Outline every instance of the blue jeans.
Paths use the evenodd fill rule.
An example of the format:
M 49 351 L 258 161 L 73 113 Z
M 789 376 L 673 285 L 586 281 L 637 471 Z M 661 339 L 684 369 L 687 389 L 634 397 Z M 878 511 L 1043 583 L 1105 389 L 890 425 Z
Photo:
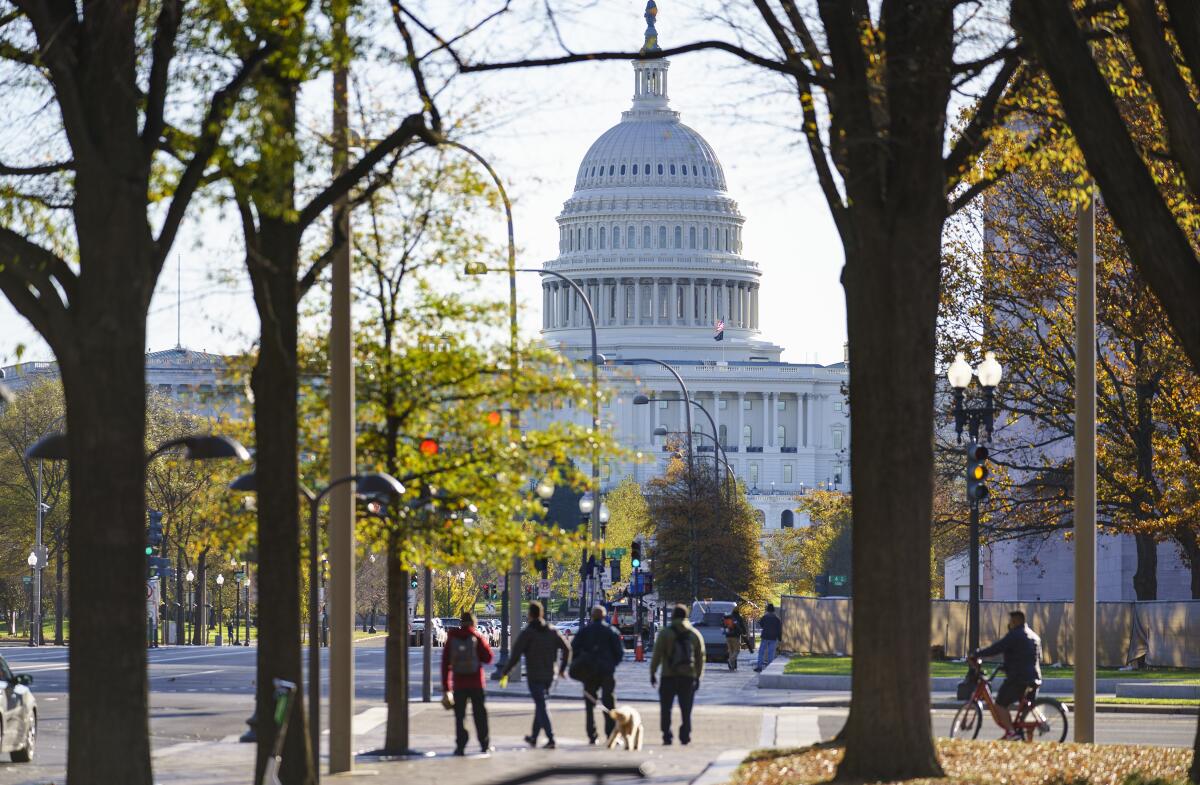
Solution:
M 530 680 L 528 684 L 530 694 L 535 704 L 535 710 L 531 735 L 536 742 L 540 731 L 544 731 L 548 740 L 553 740 L 554 736 L 547 707 L 547 697 L 551 684 L 550 682 L 536 681 Z
M 760 643 L 756 669 L 761 670 L 768 666 L 774 658 L 779 641 L 775 640 L 762 640 Z

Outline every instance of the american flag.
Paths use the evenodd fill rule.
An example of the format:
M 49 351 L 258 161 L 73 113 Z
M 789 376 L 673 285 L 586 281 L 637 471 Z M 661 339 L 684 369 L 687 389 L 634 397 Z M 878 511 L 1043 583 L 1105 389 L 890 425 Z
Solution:
M 722 320 L 717 320 L 714 326 L 714 335 L 713 337 L 715 341 L 722 341 L 725 328 L 725 322 Z

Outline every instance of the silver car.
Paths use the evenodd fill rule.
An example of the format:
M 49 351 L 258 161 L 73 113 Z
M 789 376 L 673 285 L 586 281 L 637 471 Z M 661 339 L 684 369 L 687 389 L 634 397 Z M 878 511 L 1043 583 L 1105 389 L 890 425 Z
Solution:
M 36 702 L 30 687 L 34 678 L 28 674 L 15 675 L 5 660 L 0 656 L 0 687 L 3 691 L 3 703 L 0 707 L 0 752 L 9 752 L 13 762 L 29 762 L 33 760 L 36 748 L 37 720 Z

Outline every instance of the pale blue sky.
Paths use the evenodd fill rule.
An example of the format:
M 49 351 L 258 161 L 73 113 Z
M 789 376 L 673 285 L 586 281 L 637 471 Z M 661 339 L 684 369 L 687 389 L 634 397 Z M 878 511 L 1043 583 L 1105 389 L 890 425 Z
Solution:
M 760 308 L 763 336 L 785 347 L 784 360 L 839 362 L 845 335 L 843 294 L 838 280 L 843 252 L 804 150 L 792 128 L 796 120 L 796 101 L 777 77 L 741 65 L 728 54 L 701 52 L 673 58 L 669 83 L 672 106 L 712 144 L 725 168 L 730 191 L 746 217 L 745 254 L 759 263 L 763 273 Z M 536 266 L 555 255 L 558 235 L 554 218 L 572 189 L 578 163 L 594 139 L 619 120 L 632 96 L 632 68 L 620 61 L 459 78 L 453 90 L 490 108 L 499 123 L 469 140 L 497 167 L 516 203 L 515 223 L 521 266 Z M 243 274 L 235 273 L 242 254 L 236 220 L 222 220 L 211 210 L 197 214 L 177 244 L 151 304 L 147 349 L 159 350 L 176 344 L 176 265 L 182 263 L 182 343 L 190 348 L 221 352 L 243 350 L 257 335 L 256 317 Z M 641 41 L 643 0 L 607 0 L 582 13 L 563 34 L 574 49 L 634 49 Z M 688 2 L 660 1 L 660 43 L 666 47 L 726 31 L 692 12 Z M 12 363 L 17 345 L 25 344 L 25 359 L 47 359 L 50 353 L 31 328 L 0 297 L 0 364 Z M 538 276 L 524 276 L 521 286 L 523 330 L 535 331 L 541 323 Z M 502 216 L 495 215 L 495 241 L 504 239 Z

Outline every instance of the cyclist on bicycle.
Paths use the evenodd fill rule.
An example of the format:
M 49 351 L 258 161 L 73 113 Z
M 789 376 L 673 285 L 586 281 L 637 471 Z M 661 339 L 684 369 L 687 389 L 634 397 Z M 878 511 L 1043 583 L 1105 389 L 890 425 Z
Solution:
M 993 707 L 993 718 L 1005 731 L 1004 740 L 1021 740 L 1022 734 L 1014 729 L 1012 718 L 1008 707 L 1018 702 L 1029 690 L 1029 699 L 1033 700 L 1041 683 L 1040 661 L 1041 657 L 1041 638 L 1027 626 L 1024 613 L 1018 609 L 1009 613 L 1008 632 L 1001 640 L 972 654 L 972 666 L 978 668 L 981 658 L 1002 654 L 1006 677 L 999 687 Z

